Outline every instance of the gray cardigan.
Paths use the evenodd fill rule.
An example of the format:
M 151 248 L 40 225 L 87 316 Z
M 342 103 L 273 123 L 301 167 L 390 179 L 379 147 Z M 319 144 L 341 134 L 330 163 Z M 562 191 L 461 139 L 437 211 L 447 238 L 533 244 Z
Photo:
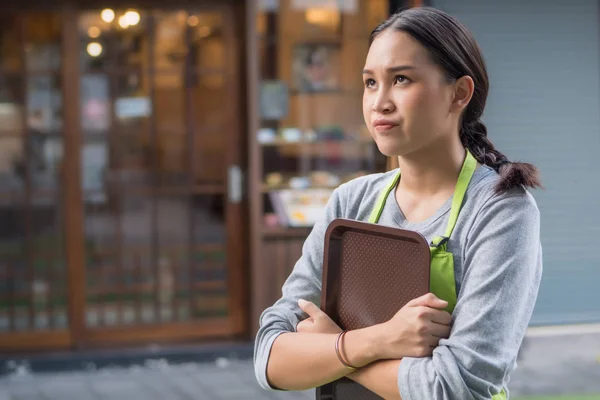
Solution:
M 489 399 L 507 385 L 510 373 L 516 368 L 517 354 L 533 311 L 542 275 L 542 254 L 540 240 L 540 216 L 535 200 L 523 187 L 500 195 L 495 195 L 494 188 L 499 176 L 487 166 L 477 168 L 468 188 L 457 224 L 448 244 L 448 249 L 454 256 L 458 301 L 453 314 L 453 325 L 450 337 L 441 341 L 431 357 L 421 358 L 403 357 L 398 373 L 398 387 L 403 400 L 446 400 Z M 266 367 L 273 342 L 281 333 L 294 331 L 296 324 L 307 316 L 297 307 L 297 300 L 301 298 L 320 304 L 324 235 L 328 225 L 335 217 L 367 221 L 378 195 L 397 171 L 358 178 L 341 186 L 333 194 L 321 220 L 315 226 L 305 242 L 301 256 L 283 287 L 283 296 L 262 314 L 254 352 L 254 361 L 257 380 L 263 388 L 270 389 L 266 376 Z M 418 231 L 429 241 L 445 231 L 451 205 L 451 198 L 432 216 L 424 221 L 413 223 L 407 221 L 399 208 L 393 192 L 387 199 L 379 224 Z

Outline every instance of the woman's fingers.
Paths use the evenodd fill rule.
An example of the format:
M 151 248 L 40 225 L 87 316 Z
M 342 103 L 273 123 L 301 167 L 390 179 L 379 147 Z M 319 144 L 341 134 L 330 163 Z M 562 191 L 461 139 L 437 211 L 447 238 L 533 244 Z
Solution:
M 317 306 L 313 303 L 305 300 L 303 299 L 299 299 L 298 302 L 299 308 L 311 317 L 315 318 L 319 316 L 324 312 Z
M 448 304 L 445 300 L 440 299 L 432 293 L 428 293 L 420 297 L 413 299 L 406 305 L 410 307 L 415 307 L 422 306 L 429 307 L 437 309 L 441 309 L 445 308 Z
M 438 324 L 433 322 L 431 322 L 430 328 L 430 332 L 432 336 L 438 338 L 438 340 L 442 338 L 448 338 L 450 334 L 451 327 L 447 325 Z
M 445 311 L 437 310 L 431 310 L 429 314 L 429 318 L 432 322 L 443 325 L 451 325 L 452 319 L 452 315 Z
M 297 324 L 296 328 L 296 332 L 305 332 L 309 331 L 314 323 L 313 319 L 309 317 L 309 318 L 306 319 Z

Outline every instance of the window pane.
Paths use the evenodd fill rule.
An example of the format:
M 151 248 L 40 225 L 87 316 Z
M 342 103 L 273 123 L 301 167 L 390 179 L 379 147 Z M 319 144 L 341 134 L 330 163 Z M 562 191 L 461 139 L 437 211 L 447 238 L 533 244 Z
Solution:
M 148 45 L 149 30 L 148 32 L 149 21 L 147 13 L 133 9 L 105 9 L 81 13 L 78 21 L 80 41 L 80 60 L 83 70 L 100 69 L 111 67 L 126 68 L 139 68 L 146 65 L 149 53 Z
M 58 14 L 37 14 L 27 13 L 25 16 L 25 42 L 26 66 L 28 71 L 42 71 L 59 70 L 61 63 L 61 31 L 60 18 Z
M 198 74 L 193 81 L 190 89 L 192 104 L 192 124 L 194 135 L 194 142 L 193 165 L 196 183 L 215 182 L 222 182 L 225 176 L 226 166 L 227 161 L 225 156 L 228 137 L 228 129 L 231 129 L 231 124 L 227 123 L 227 119 L 230 114 L 225 99 L 228 97 L 226 79 L 223 74 Z
M 32 265 L 31 280 L 29 284 L 30 298 L 34 312 L 34 329 L 48 329 L 56 323 L 60 317 L 57 313 L 66 307 L 65 300 L 67 293 L 66 277 L 67 273 L 64 250 L 66 245 L 64 241 L 63 214 L 63 209 L 60 203 L 61 195 L 56 192 L 49 195 L 37 195 L 32 201 L 31 208 L 29 209 L 31 225 L 30 229 L 31 237 L 31 243 L 29 248 L 33 254 L 30 261 Z
M 20 193 L 24 190 L 26 177 L 25 174 L 26 163 L 23 142 L 23 138 L 19 136 L 6 136 L 0 138 L 0 191 L 5 194 L 14 193 Z
M 55 193 L 60 192 L 61 184 L 61 178 L 60 173 L 64 155 L 63 138 L 55 136 L 46 136 L 33 131 L 26 138 L 26 142 L 29 147 L 29 155 L 28 160 L 32 186 L 34 193 L 40 192 L 51 193 Z
M 147 75 L 136 73 L 123 74 L 115 77 L 116 95 L 113 106 L 114 118 L 114 124 L 111 131 L 113 140 L 112 147 L 115 169 L 131 169 L 149 171 L 153 168 L 153 138 L 151 128 L 151 115 L 154 109 L 151 98 L 149 96 L 150 89 Z
M 154 13 L 155 30 L 153 60 L 155 70 L 176 70 L 183 71 L 185 64 L 188 51 L 185 38 L 186 34 L 188 13 L 184 11 L 177 11 L 173 12 L 158 12 Z
M 13 14 L 2 14 L 0 17 L 0 70 L 15 72 L 21 71 L 22 66 L 22 45 L 19 34 L 21 27 L 21 19 Z
M 21 75 L 4 74 L 0 73 L 0 134 L 20 134 L 23 130 L 23 118 L 24 92 L 23 79 Z
M 226 51 L 222 17 L 221 13 L 213 13 L 205 12 L 203 13 L 194 13 L 190 14 L 188 21 L 191 31 L 190 38 L 191 42 L 192 60 L 193 68 L 212 69 L 223 69 L 225 66 L 225 55 Z
M 108 74 L 87 74 L 82 76 L 80 88 L 80 108 L 83 133 L 88 134 L 108 133 L 110 126 L 111 118 L 110 95 L 110 83 Z
M 62 114 L 63 110 L 60 75 L 29 75 L 27 78 L 27 108 L 28 128 L 33 132 L 58 134 L 62 127 Z

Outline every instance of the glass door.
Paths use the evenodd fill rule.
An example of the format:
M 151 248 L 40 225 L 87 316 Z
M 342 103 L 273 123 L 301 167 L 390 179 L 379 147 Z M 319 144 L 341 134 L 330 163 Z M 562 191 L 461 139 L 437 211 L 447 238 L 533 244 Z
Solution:
M 0 350 L 79 347 L 129 342 L 150 342 L 236 335 L 245 332 L 247 247 L 241 174 L 245 142 L 242 133 L 240 77 L 244 67 L 239 51 L 235 1 L 194 9 L 101 9 L 85 11 L 61 10 L 54 12 L 0 11 L 0 251 Z
M 85 303 L 83 309 L 87 341 L 93 343 L 177 339 L 243 332 L 244 326 L 241 237 L 243 233 L 239 173 L 241 150 L 238 66 L 232 7 L 221 6 L 207 9 L 100 9 L 80 13 L 78 21 L 80 42 L 79 57 L 80 70 L 81 182 L 84 205 L 85 267 Z

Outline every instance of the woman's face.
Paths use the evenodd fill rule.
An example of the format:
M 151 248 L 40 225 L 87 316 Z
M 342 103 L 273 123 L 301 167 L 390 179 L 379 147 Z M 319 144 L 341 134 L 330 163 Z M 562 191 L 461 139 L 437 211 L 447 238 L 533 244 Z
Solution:
M 365 121 L 380 151 L 387 156 L 402 156 L 424 148 L 441 138 L 449 138 L 456 131 L 458 124 L 456 113 L 451 111 L 454 97 L 454 86 L 448 83 L 442 69 L 432 62 L 426 48 L 406 33 L 389 29 L 379 34 L 373 42 L 368 53 L 363 73 L 364 90 L 363 101 L 363 112 Z

